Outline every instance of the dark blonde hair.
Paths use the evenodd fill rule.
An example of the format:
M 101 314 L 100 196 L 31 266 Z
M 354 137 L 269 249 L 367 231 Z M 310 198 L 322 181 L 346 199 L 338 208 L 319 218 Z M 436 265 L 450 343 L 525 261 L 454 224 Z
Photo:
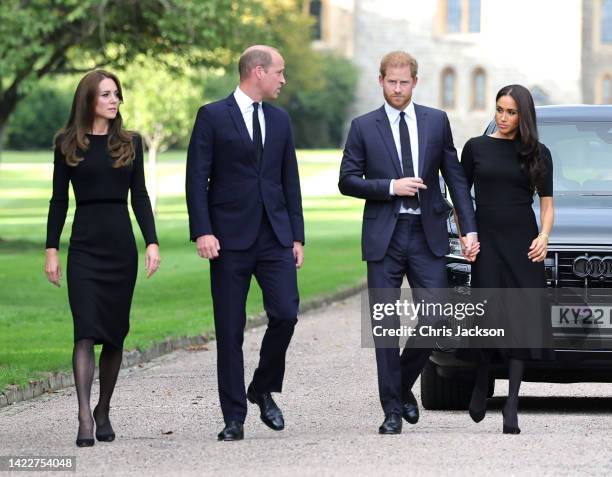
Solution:
M 409 66 L 410 68 L 412 78 L 416 78 L 418 73 L 418 64 L 415 58 L 409 54 L 403 51 L 393 51 L 388 53 L 382 58 L 380 66 L 380 74 L 383 79 L 386 75 L 387 69 L 391 67 L 404 67 Z
M 97 69 L 89 72 L 80 80 L 75 93 L 68 121 L 65 127 L 58 132 L 54 139 L 54 146 L 60 147 L 67 164 L 71 166 L 77 166 L 83 159 L 83 154 L 89 149 L 89 140 L 86 135 L 91 130 L 95 117 L 95 109 L 99 91 L 99 84 L 105 79 L 112 79 L 117 86 L 119 100 L 124 101 L 120 82 L 116 75 L 107 71 Z M 135 157 L 135 149 L 132 141 L 133 133 L 124 129 L 121 115 L 118 110 L 116 117 L 109 122 L 109 126 L 107 146 L 110 154 L 114 160 L 113 167 L 117 168 L 130 165 Z

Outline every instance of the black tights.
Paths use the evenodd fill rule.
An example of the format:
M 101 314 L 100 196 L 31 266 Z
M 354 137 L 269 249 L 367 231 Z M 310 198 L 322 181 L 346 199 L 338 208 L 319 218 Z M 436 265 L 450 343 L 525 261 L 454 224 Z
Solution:
M 512 427 L 518 427 L 518 397 L 524 370 L 524 361 L 517 359 L 509 359 L 509 367 L 508 371 L 509 377 L 509 392 L 504 406 L 505 420 L 505 424 Z M 477 412 L 485 409 L 489 382 L 489 369 L 491 356 L 487 353 L 483 353 L 483 359 L 477 370 L 476 378 L 470 403 L 470 409 Z
M 92 417 L 90 405 L 90 396 L 94 377 L 95 367 L 94 340 L 90 339 L 83 339 L 75 342 L 73 353 L 73 367 L 79 410 L 79 425 L 78 438 L 88 438 L 93 437 L 94 421 L 95 420 L 98 433 L 111 433 L 112 429 L 109 418 L 110 403 L 122 361 L 122 349 L 104 344 L 100 355 L 99 366 L 100 393 L 98 403 Z
M 518 427 L 518 396 L 524 370 L 524 361 L 517 359 L 509 359 L 509 388 L 508 397 L 504 406 L 505 420 L 504 424 L 513 427 Z

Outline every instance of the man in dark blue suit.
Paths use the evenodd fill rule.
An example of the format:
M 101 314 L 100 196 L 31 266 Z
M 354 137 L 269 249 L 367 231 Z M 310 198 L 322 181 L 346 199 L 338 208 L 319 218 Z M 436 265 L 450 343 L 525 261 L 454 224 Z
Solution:
M 269 46 L 257 45 L 246 49 L 239 61 L 240 84 L 228 98 L 201 107 L 197 115 L 188 151 L 186 178 L 186 190 L 191 240 L 196 242 L 198 256 L 209 259 L 217 348 L 217 369 L 220 400 L 225 426 L 218 436 L 219 440 L 239 440 L 243 438 L 243 425 L 247 412 L 247 400 L 258 405 L 262 421 L 275 431 L 284 429 L 284 415 L 271 397 L 271 392 L 281 392 L 285 368 L 285 357 L 297 320 L 299 300 L 296 269 L 303 264 L 304 225 L 297 163 L 289 116 L 282 110 L 261 100 L 277 98 L 284 83 L 284 60 L 277 50 Z M 245 304 L 253 274 L 262 290 L 264 306 L 269 322 L 262 343 L 259 363 L 249 387 L 245 390 L 242 344 L 246 319 Z
M 380 108 L 353 120 L 346 143 L 340 170 L 339 189 L 343 194 L 365 199 L 362 233 L 362 259 L 367 262 L 368 289 L 372 290 L 391 290 L 393 296 L 400 288 L 405 275 L 412 289 L 430 290 L 447 288 L 444 257 L 449 251 L 446 223 L 450 208 L 440 192 L 439 177 L 440 171 L 448 185 L 464 234 L 464 252 L 471 261 L 478 250 L 474 211 L 466 180 L 458 161 L 447 116 L 443 111 L 414 104 L 411 96 L 417 81 L 417 61 L 406 52 L 396 51 L 388 54 L 382 59 L 379 80 L 386 103 Z M 418 406 L 411 389 L 431 353 L 431 348 L 406 345 L 400 357 L 397 338 L 392 341 L 375 339 L 379 393 L 385 419 L 378 431 L 382 434 L 401 434 L 402 416 L 412 424 L 418 422 Z

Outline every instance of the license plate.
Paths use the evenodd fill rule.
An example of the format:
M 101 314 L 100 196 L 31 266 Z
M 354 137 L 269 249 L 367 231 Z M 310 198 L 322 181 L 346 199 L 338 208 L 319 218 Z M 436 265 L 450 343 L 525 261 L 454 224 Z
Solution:
M 608 328 L 612 328 L 612 306 L 586 306 L 582 305 L 570 306 L 566 305 L 564 306 L 552 306 L 551 313 L 551 323 L 553 328 L 586 328 L 591 329 Z

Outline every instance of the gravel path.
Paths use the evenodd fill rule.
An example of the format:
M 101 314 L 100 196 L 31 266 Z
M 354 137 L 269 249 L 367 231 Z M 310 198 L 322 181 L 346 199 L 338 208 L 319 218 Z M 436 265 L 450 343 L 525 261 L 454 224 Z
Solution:
M 373 350 L 360 348 L 359 296 L 301 316 L 289 353 L 284 393 L 277 397 L 287 424 L 283 432 L 271 431 L 260 422 L 256 406 L 249 405 L 244 442 L 216 442 L 216 434 L 223 425 L 217 397 L 214 342 L 205 349 L 175 352 L 140 367 L 125 370 L 120 377 L 112 411 L 117 438 L 113 443 L 98 443 L 92 448 L 78 449 L 73 445 L 77 426 L 74 389 L 66 390 L 0 409 L 0 455 L 77 456 L 77 475 L 373 475 L 397 473 L 404 475 L 612 475 L 612 386 L 607 384 L 558 385 L 527 383 L 522 388 L 520 423 L 523 433 L 518 436 L 501 435 L 501 409 L 506 382 L 499 382 L 486 419 L 476 426 L 465 412 L 434 412 L 421 409 L 421 420 L 415 427 L 405 423 L 402 436 L 378 436 L 377 429 L 383 418 L 377 395 Z M 256 362 L 263 329 L 248 331 L 244 346 L 248 383 Z

